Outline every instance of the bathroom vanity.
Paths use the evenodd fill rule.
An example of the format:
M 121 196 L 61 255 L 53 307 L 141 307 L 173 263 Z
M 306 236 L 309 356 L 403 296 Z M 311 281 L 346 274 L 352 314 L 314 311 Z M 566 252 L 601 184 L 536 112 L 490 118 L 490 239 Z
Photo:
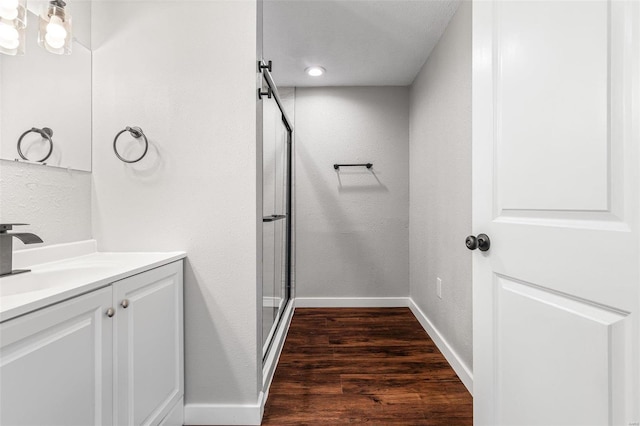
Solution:
M 16 262 L 29 267 L 31 272 L 0 279 L 0 425 L 182 425 L 184 382 L 183 349 L 183 252 L 161 253 L 112 253 L 90 252 L 95 243 L 85 242 L 83 249 L 71 244 L 58 251 L 81 255 L 53 261 L 47 247 L 31 250 L 31 255 L 16 254 Z

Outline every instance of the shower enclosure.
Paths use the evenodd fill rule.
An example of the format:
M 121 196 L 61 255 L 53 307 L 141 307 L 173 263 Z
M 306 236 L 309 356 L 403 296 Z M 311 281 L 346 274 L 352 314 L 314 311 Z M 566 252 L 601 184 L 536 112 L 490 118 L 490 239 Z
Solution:
M 263 265 L 262 272 L 263 284 L 262 311 L 262 328 L 263 358 L 267 355 L 284 311 L 292 296 L 291 282 L 292 246 L 292 123 L 288 118 L 280 95 L 266 66 L 262 68 L 263 78 L 259 95 L 262 100 L 263 112 Z

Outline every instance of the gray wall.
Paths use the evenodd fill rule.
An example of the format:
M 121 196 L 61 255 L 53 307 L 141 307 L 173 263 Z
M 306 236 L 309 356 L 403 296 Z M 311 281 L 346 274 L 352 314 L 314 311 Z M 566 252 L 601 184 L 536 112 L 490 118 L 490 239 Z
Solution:
M 297 297 L 406 297 L 409 292 L 408 265 L 408 208 L 409 204 L 408 165 L 409 131 L 409 95 L 407 87 L 333 87 L 329 88 L 296 88 L 295 111 L 296 174 L 296 241 Z M 374 163 L 372 171 L 363 168 L 342 168 L 338 174 L 333 167 L 333 163 L 367 163 Z
M 184 250 L 188 253 L 185 276 L 185 358 L 187 419 L 195 417 L 192 404 L 204 404 L 195 410 L 211 413 L 218 408 L 256 405 L 262 376 L 261 345 L 258 341 L 257 287 L 258 251 L 257 246 L 259 201 L 256 136 L 256 1 L 168 1 L 158 2 L 121 1 L 93 2 L 94 96 L 93 230 L 101 251 L 151 251 Z M 127 165 L 115 158 L 111 147 L 113 135 L 126 126 L 141 126 L 150 140 L 149 154 L 139 163 Z
M 471 2 L 465 0 L 460 6 L 442 37 L 415 80 L 410 91 L 411 116 L 410 123 L 410 271 L 411 297 L 466 365 L 472 367 L 472 299 L 471 252 L 465 248 L 464 240 L 471 230 Z M 442 278 L 442 299 L 436 296 L 436 277 Z
M 91 173 L 53 167 L 2 160 L 0 160 L 0 223 L 29 223 L 29 226 L 16 227 L 15 230 L 35 233 L 43 239 L 44 244 L 26 246 L 14 238 L 14 249 L 18 250 L 22 249 L 89 239 L 92 237 L 91 222 Z

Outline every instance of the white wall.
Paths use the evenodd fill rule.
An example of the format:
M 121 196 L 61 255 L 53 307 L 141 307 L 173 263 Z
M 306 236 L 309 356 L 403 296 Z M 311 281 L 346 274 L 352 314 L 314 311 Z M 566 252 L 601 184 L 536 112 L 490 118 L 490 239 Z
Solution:
M 91 224 L 91 177 L 90 173 L 53 167 L 0 160 L 0 223 L 29 223 L 29 226 L 15 227 L 14 231 L 32 232 L 41 237 L 45 244 L 25 245 L 14 238 L 14 250 L 89 239 L 92 235 Z
M 93 229 L 101 250 L 125 251 L 148 250 L 153 251 L 184 250 L 189 254 L 185 272 L 185 353 L 187 420 L 194 424 L 199 413 L 209 414 L 209 423 L 215 423 L 214 414 L 243 405 L 256 406 L 261 377 L 261 346 L 258 341 L 257 295 L 258 187 L 256 133 L 256 1 L 183 1 L 148 1 L 94 2 L 93 7 L 94 112 Z M 140 126 L 148 136 L 151 146 L 146 158 L 128 166 L 115 157 L 111 146 L 114 135 L 126 126 Z
M 410 176 L 410 266 L 411 297 L 468 368 L 472 366 L 472 319 L 471 252 L 466 249 L 463 239 L 471 233 L 471 3 L 465 0 L 459 7 L 445 32 L 411 87 Z M 442 300 L 436 296 L 436 277 L 442 278 Z
M 296 298 L 354 297 L 406 297 L 409 292 L 408 267 L 408 223 L 409 187 L 408 183 L 409 113 L 408 87 L 334 87 L 330 88 L 296 88 L 295 111 L 296 176 L 296 287 Z M 375 165 L 371 171 L 364 168 L 342 168 L 338 174 L 333 167 L 333 163 L 364 163 L 371 162 Z

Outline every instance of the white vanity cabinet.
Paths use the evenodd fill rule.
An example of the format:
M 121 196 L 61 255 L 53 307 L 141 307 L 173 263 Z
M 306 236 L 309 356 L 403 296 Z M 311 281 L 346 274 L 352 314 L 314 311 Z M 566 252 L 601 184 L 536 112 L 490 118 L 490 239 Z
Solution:
M 83 425 L 147 425 L 170 424 L 166 419 L 181 419 L 183 390 L 183 276 L 182 261 L 176 261 L 114 282 L 105 287 L 0 323 L 0 425 Z

